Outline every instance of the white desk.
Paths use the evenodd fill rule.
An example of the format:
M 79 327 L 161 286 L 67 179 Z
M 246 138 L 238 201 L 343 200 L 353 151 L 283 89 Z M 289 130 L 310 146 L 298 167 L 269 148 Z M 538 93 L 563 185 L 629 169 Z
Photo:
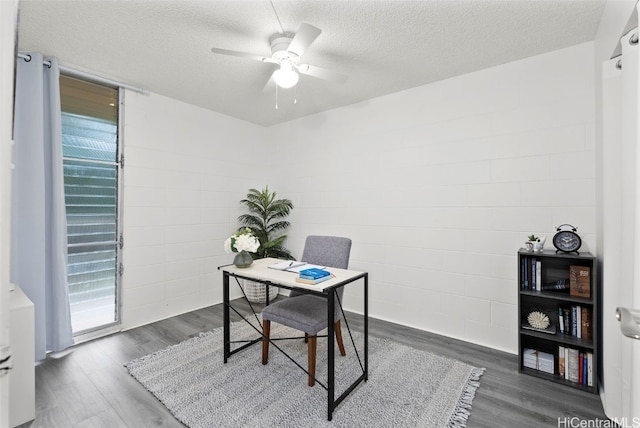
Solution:
M 263 283 L 266 287 L 275 286 L 302 291 L 327 298 L 327 314 L 328 326 L 327 341 L 328 355 L 327 386 L 320 385 L 327 389 L 328 398 L 327 411 L 328 418 L 330 422 L 335 407 L 350 394 L 357 385 L 368 380 L 368 273 L 329 267 L 327 268 L 335 277 L 314 285 L 299 283 L 295 281 L 297 274 L 291 272 L 272 269 L 268 267 L 280 260 L 269 258 L 256 260 L 249 268 L 239 268 L 233 265 L 222 266 L 218 268 L 223 272 L 224 363 L 226 362 L 231 355 L 241 351 L 254 344 L 262 341 L 262 335 L 231 351 L 230 325 L 229 310 L 233 310 L 240 315 L 230 304 L 229 297 L 229 277 L 243 278 Z M 363 374 L 339 397 L 335 399 L 335 358 L 334 325 L 336 288 L 350 284 L 361 279 L 364 283 L 363 295 L 364 303 L 364 331 Z M 268 293 L 266 293 L 266 304 L 268 304 Z M 277 349 L 284 353 L 280 348 L 276 346 Z

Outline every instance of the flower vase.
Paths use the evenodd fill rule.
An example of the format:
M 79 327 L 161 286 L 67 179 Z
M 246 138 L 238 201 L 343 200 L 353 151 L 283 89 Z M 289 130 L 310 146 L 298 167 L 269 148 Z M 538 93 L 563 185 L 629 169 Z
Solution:
M 243 251 L 238 252 L 234 258 L 233 262 L 236 267 L 241 268 L 245 268 L 249 267 L 253 262 L 253 259 L 251 255 L 246 251 L 242 250 Z

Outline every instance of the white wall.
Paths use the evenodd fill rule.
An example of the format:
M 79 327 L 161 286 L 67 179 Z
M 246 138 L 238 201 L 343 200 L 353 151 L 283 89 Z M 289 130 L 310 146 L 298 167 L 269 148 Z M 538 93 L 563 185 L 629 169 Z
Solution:
M 127 329 L 185 312 L 222 302 L 222 280 L 216 266 L 231 263 L 233 256 L 223 252 L 223 241 L 238 228 L 236 219 L 240 211 L 239 200 L 244 197 L 249 187 L 263 187 L 266 171 L 260 166 L 269 145 L 265 143 L 262 128 L 203 109 L 154 94 L 148 95 L 127 92 L 125 97 L 124 144 L 125 155 L 124 182 L 124 258 L 122 326 Z
M 548 247 L 556 226 L 566 222 L 576 226 L 585 243 L 582 250 L 595 250 L 594 76 L 592 42 L 492 68 L 330 111 L 272 127 L 274 149 L 283 168 L 275 182 L 278 190 L 295 201 L 291 239 L 293 249 L 299 251 L 304 234 L 329 233 L 353 238 L 351 268 L 370 271 L 370 315 L 514 353 L 517 349 L 517 308 L 516 251 L 530 233 L 547 235 Z M 353 309 L 360 307 L 356 297 L 347 293 L 346 303 Z

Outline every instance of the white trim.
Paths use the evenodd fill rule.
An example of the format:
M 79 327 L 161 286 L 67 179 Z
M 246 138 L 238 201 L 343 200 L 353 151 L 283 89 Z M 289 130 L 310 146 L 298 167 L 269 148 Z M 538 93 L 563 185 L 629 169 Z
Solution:
M 84 72 L 60 65 L 59 66 L 60 72 L 65 75 L 69 76 L 112 87 L 121 87 L 141 94 L 148 95 L 149 91 L 143 88 L 133 86 L 120 82 L 116 81 L 92 74 Z M 27 61 L 31 61 L 31 55 L 19 52 L 17 56 Z M 44 60 L 42 65 L 50 66 L 51 62 Z

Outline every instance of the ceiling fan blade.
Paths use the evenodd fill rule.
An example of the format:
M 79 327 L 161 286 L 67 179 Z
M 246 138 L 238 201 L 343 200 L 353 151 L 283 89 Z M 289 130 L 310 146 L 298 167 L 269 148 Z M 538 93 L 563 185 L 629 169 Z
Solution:
M 325 80 L 331 81 L 337 83 L 343 83 L 348 80 L 348 76 L 340 73 L 329 70 L 319 67 L 306 64 L 300 64 L 297 68 L 300 73 L 303 74 L 308 75 Z
M 211 52 L 213 53 L 226 55 L 239 57 L 248 58 L 256 60 L 263 62 L 273 63 L 277 62 L 273 58 L 244 52 L 230 50 L 218 48 L 211 48 Z
M 302 23 L 298 31 L 293 38 L 287 50 L 296 54 L 301 57 L 305 51 L 321 33 L 321 30 L 318 28 L 309 24 Z

